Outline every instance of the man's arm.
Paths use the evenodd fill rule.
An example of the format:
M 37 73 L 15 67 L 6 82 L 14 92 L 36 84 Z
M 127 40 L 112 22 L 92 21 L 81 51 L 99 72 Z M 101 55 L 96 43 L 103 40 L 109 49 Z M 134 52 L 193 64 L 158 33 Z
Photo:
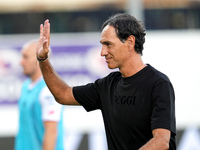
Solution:
M 170 131 L 166 129 L 155 129 L 154 131 L 153 129 L 152 135 L 153 133 L 153 138 L 143 146 L 138 150 L 168 150 L 169 148 L 169 144 L 171 131 Z
M 62 79 L 55 71 L 50 63 L 48 59 L 44 61 L 39 61 L 39 64 L 45 81 L 52 94 L 53 94 L 57 102 L 68 105 L 79 105 L 79 104 L 75 99 L 73 95 L 72 88 L 73 87 L 68 86 Z M 44 23 L 44 27 L 41 23 L 40 28 L 40 37 L 38 43 L 37 49 L 36 50 L 36 54 L 37 58 L 42 59 L 48 58 L 47 57 L 49 52 L 50 36 L 50 25 L 49 20 L 46 20 Z
M 73 87 L 68 86 L 63 80 L 55 71 L 48 60 L 44 62 L 40 62 L 40 68 L 41 68 L 44 79 L 49 89 L 54 96 L 57 102 L 61 104 L 72 105 L 79 105 L 79 104 L 75 99 L 73 95 L 72 88 Z
M 45 121 L 44 124 L 45 131 L 44 135 L 43 144 L 43 150 L 54 150 L 56 145 L 57 139 L 57 133 L 58 135 L 57 129 L 57 125 L 58 123 L 54 121 Z

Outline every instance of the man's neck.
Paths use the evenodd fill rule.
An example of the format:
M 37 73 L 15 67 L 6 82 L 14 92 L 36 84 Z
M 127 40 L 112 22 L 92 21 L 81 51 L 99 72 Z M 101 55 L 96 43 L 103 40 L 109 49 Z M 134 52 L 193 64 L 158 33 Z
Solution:
M 32 82 L 34 82 L 41 78 L 43 76 L 41 75 L 43 74 L 40 73 L 36 74 L 32 76 L 31 77 Z
M 119 69 L 123 77 L 129 77 L 135 74 L 141 70 L 145 67 L 146 67 L 146 64 L 144 64 L 141 58 L 142 57 L 138 57 L 133 59 L 132 60 L 132 61 L 127 63 L 127 64 L 120 68 Z
M 39 83 L 42 78 L 42 76 L 38 77 L 37 79 L 33 80 L 31 78 L 32 81 L 28 87 L 28 89 L 32 90 L 35 86 L 35 84 L 36 86 L 38 82 Z

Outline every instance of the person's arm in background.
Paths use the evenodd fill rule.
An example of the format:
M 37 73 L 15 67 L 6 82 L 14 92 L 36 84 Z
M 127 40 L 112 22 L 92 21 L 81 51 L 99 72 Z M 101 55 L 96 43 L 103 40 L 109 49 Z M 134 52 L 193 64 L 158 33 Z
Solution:
M 58 136 L 59 132 L 58 131 L 58 127 L 59 123 L 62 118 L 62 112 L 63 106 L 57 103 L 48 88 L 45 86 L 42 90 L 40 96 L 40 101 L 41 107 L 42 117 L 44 128 L 43 148 L 43 150 L 54 150 L 56 146 L 57 142 L 59 142 L 63 143 L 63 141 L 58 141 Z
M 50 63 L 48 59 L 44 61 L 39 61 L 39 64 L 45 81 L 52 94 L 53 94 L 57 102 L 68 105 L 79 105 L 79 104 L 75 99 L 73 95 L 72 88 L 73 87 L 68 86 L 62 79 L 55 71 Z M 38 43 L 38 45 L 36 51 L 36 55 L 38 59 L 43 59 L 47 58 L 49 52 L 50 38 L 50 25 L 49 20 L 46 20 L 44 23 L 44 27 L 42 23 L 40 26 L 40 37 Z
M 44 124 L 45 131 L 44 135 L 43 144 L 43 150 L 55 150 L 56 143 L 57 139 L 57 133 L 58 135 L 57 128 L 58 124 L 57 122 L 49 121 L 45 121 Z

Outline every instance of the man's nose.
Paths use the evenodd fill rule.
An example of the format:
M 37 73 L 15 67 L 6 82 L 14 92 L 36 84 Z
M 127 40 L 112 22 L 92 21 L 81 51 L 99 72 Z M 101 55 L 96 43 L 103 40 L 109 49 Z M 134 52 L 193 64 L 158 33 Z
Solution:
M 22 67 L 24 63 L 24 62 L 23 58 L 21 58 L 19 62 Z
M 106 56 L 108 53 L 105 47 L 103 45 L 101 51 L 101 56 Z

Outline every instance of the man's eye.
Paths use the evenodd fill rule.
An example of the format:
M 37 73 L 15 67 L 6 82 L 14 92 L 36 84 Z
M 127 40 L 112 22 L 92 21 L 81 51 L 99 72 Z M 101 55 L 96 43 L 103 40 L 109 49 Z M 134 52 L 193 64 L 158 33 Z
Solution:
M 110 43 L 106 43 L 107 46 L 112 45 Z

